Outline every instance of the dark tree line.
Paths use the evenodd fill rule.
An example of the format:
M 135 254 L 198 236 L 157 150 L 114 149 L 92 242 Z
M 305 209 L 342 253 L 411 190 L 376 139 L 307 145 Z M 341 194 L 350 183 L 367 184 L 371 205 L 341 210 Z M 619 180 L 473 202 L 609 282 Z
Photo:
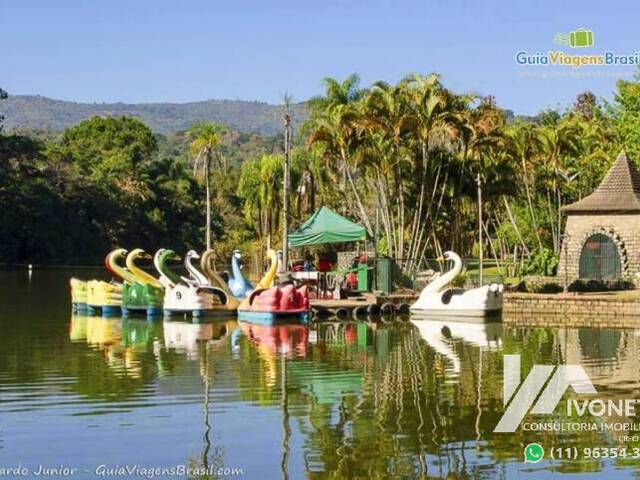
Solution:
M 117 245 L 128 247 L 137 246 L 152 249 L 165 244 L 181 250 L 199 246 L 203 224 L 201 186 L 193 177 L 184 158 L 158 155 L 158 140 L 146 125 L 133 118 L 101 118 L 95 117 L 67 130 L 56 141 L 48 142 L 16 134 L 0 136 L 0 263 L 100 263 L 106 251 Z

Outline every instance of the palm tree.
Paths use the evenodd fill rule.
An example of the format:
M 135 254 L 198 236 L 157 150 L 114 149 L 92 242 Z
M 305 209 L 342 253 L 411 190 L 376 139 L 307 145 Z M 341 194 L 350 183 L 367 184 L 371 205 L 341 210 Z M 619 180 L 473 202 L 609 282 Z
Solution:
M 311 115 L 323 115 L 325 112 L 338 105 L 346 105 L 355 103 L 364 97 L 367 91 L 359 88 L 360 79 L 357 74 L 351 74 L 346 79 L 341 82 L 330 77 L 324 78 L 323 82 L 325 86 L 325 95 L 314 97 L 308 100 L 308 105 Z
M 358 123 L 359 113 L 355 104 L 337 104 L 331 106 L 321 115 L 314 116 L 310 121 L 309 125 L 311 132 L 307 140 L 309 145 L 318 145 L 322 150 L 322 154 L 330 168 L 337 166 L 341 171 L 353 194 L 359 215 L 369 234 L 373 232 L 370 219 L 363 202 L 362 197 L 356 186 L 356 181 L 354 177 L 352 162 L 354 153 L 363 139 L 358 131 Z
M 556 225 L 551 224 L 551 230 L 553 233 L 553 240 L 554 250 L 557 254 L 560 249 L 560 238 L 562 231 L 562 217 L 560 209 L 562 205 L 561 191 L 559 187 L 559 163 L 564 156 L 576 156 L 580 150 L 580 132 L 575 123 L 565 121 L 551 125 L 542 127 L 541 148 L 541 154 L 546 161 L 544 165 L 552 175 L 552 187 L 556 201 L 556 208 L 554 213 L 556 220 Z
M 308 146 L 317 145 L 328 167 L 342 174 L 342 182 L 338 185 L 347 200 L 346 184 L 348 184 L 355 200 L 358 214 L 370 234 L 373 232 L 370 219 L 363 202 L 362 197 L 357 188 L 352 165 L 353 156 L 361 141 L 361 136 L 358 129 L 359 111 L 359 104 L 368 91 L 359 88 L 359 78 L 356 74 L 352 74 L 341 82 L 329 77 L 324 79 L 326 91 L 324 96 L 315 97 L 309 100 L 308 105 L 310 117 L 303 129 L 310 134 L 307 140 Z
M 217 123 L 203 122 L 195 125 L 189 130 L 189 134 L 191 141 L 189 152 L 192 161 L 194 177 L 202 176 L 205 182 L 206 200 L 206 248 L 211 249 L 211 196 L 210 173 L 212 160 L 216 159 L 220 168 L 225 169 L 227 164 L 224 159 L 219 153 L 219 147 L 221 143 L 221 136 L 226 131 L 226 126 Z
M 508 140 L 507 147 L 510 156 L 515 163 L 520 163 L 522 170 L 522 180 L 524 185 L 529 213 L 531 222 L 539 248 L 542 249 L 542 243 L 538 229 L 538 223 L 536 217 L 531 189 L 531 180 L 534 178 L 530 168 L 529 162 L 536 157 L 540 150 L 543 141 L 541 132 L 539 127 L 529 124 L 517 124 L 505 131 Z
M 256 225 L 256 229 L 261 240 L 266 238 L 268 248 L 271 244 L 271 238 L 279 220 L 283 205 L 283 198 L 280 194 L 284 172 L 282 155 L 274 154 L 265 154 L 260 157 L 248 160 L 243 163 L 237 189 L 238 196 L 243 199 L 245 217 L 248 223 Z M 295 170 L 293 175 L 298 179 Z
M 442 163 L 435 166 L 429 161 L 434 159 L 433 151 L 439 149 L 450 150 L 458 132 L 455 126 L 456 120 L 453 114 L 457 107 L 456 97 L 442 87 L 439 75 L 433 74 L 425 76 L 416 74 L 406 77 L 401 83 L 412 106 L 410 114 L 404 123 L 413 130 L 420 154 L 419 160 L 415 162 L 414 168 L 415 174 L 420 180 L 420 190 L 417 201 L 417 207 L 414 212 L 410 236 L 410 243 L 408 253 L 410 259 L 420 259 L 419 251 L 424 251 L 428 239 L 424 236 L 427 221 L 431 220 L 432 208 L 434 204 L 433 197 L 442 179 Z M 428 185 L 430 172 L 434 178 L 432 185 Z M 431 201 L 426 197 L 430 191 Z M 429 206 L 425 214 L 425 205 Z
M 405 244 L 405 196 L 409 193 L 406 184 L 407 171 L 411 170 L 411 152 L 406 148 L 407 144 L 405 122 L 408 114 L 404 89 L 398 85 L 393 86 L 383 82 L 376 82 L 360 104 L 361 113 L 358 122 L 364 134 L 364 140 L 356 156 L 356 165 L 367 173 L 372 184 L 368 188 L 377 195 L 377 209 L 380 214 L 387 241 L 387 254 L 398 260 L 404 258 Z

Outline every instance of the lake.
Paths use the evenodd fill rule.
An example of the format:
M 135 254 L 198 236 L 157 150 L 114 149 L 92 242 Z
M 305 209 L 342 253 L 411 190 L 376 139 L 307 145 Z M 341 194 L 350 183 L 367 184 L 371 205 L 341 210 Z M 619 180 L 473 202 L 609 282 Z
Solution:
M 35 476 L 41 469 L 55 479 L 68 475 L 74 478 L 145 478 L 190 477 L 255 478 L 512 478 L 517 477 L 548 478 L 553 471 L 587 478 L 605 474 L 613 479 L 637 476 L 640 461 L 631 458 L 545 459 L 537 463 L 523 463 L 523 448 L 532 441 L 551 448 L 640 447 L 640 440 L 619 440 L 624 431 L 526 431 L 521 427 L 513 433 L 493 433 L 503 411 L 503 354 L 520 354 L 523 379 L 534 364 L 582 364 L 601 398 L 614 399 L 637 396 L 640 373 L 640 330 L 517 328 L 497 323 L 486 325 L 431 321 L 411 322 L 409 317 L 341 322 L 328 320 L 319 324 L 260 327 L 232 320 L 197 322 L 89 317 L 71 313 L 67 279 L 72 274 L 87 278 L 105 275 L 98 270 L 36 269 L 30 279 L 26 270 L 0 270 L 0 476 Z M 566 422 L 563 402 L 552 416 L 527 415 L 526 422 Z M 624 420 L 590 416 L 588 422 Z

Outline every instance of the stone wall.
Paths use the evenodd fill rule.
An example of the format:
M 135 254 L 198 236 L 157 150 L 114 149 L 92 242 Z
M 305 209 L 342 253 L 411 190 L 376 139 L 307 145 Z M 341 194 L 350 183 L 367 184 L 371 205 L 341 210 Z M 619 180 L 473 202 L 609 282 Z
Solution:
M 562 291 L 563 289 L 562 279 L 556 276 L 527 275 L 523 279 L 525 291 L 531 293 L 557 293 Z
M 566 248 L 562 246 L 560 260 L 558 266 L 558 281 L 563 282 L 565 275 L 565 264 L 567 268 L 567 276 L 570 283 L 579 277 L 579 261 L 583 246 L 588 237 L 594 234 L 599 233 L 609 236 L 618 247 L 621 263 L 621 273 L 624 278 L 635 278 L 640 272 L 640 214 L 620 214 L 616 215 L 598 214 L 569 214 L 567 220 L 565 231 L 568 236 Z
M 503 315 L 503 322 L 510 325 L 523 326 L 530 326 L 555 327 L 559 326 L 576 327 L 611 328 L 640 328 L 640 298 L 622 299 L 618 296 L 596 295 L 555 295 L 541 294 L 507 293 L 504 298 Z

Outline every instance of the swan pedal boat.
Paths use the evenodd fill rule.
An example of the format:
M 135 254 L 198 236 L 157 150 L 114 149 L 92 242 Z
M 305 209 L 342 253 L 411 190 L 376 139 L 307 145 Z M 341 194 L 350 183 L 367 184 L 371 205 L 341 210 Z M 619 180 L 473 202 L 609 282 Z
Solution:
M 237 305 L 225 290 L 210 284 L 208 276 L 201 272 L 191 261 L 201 258 L 194 250 L 189 251 L 185 257 L 184 265 L 192 278 L 180 277 L 166 263 L 171 259 L 179 259 L 174 251 L 169 249 L 159 249 L 154 258 L 154 264 L 160 275 L 159 281 L 164 287 L 163 314 L 168 317 L 175 315 L 190 315 L 195 318 L 209 315 L 234 314 Z
M 415 315 L 427 315 L 436 314 L 440 316 L 447 316 L 457 320 L 469 321 L 469 317 L 473 317 L 480 321 L 487 317 L 499 317 L 502 310 L 504 285 L 495 283 L 471 289 L 452 288 L 448 285 L 459 276 L 462 271 L 463 265 L 461 258 L 454 252 L 449 251 L 444 253 L 444 260 L 451 260 L 454 264 L 452 269 L 438 276 L 424 288 L 416 302 L 409 309 Z
M 309 318 L 309 304 L 308 291 L 306 286 L 298 288 L 291 284 L 281 285 L 274 285 L 278 264 L 277 253 L 273 250 L 268 250 L 267 255 L 270 260 L 270 268 L 255 289 L 238 305 L 238 319 L 244 321 L 264 325 L 271 325 L 292 320 L 306 322 Z
M 207 281 L 207 286 L 221 290 L 226 297 L 226 301 L 219 305 L 214 305 L 214 311 L 220 314 L 227 312 L 235 314 L 241 301 L 241 298 L 235 295 L 227 283 L 216 271 L 214 267 L 214 260 L 215 254 L 213 250 L 209 249 L 204 252 L 200 260 L 200 272 L 202 272 Z
M 114 281 L 108 282 L 100 280 L 91 280 L 87 282 L 87 306 L 89 314 L 94 314 L 100 311 L 103 316 L 112 316 L 120 314 L 122 301 L 122 283 Z M 106 256 L 105 261 L 105 268 L 116 277 L 123 278 L 118 274 L 119 267 L 116 262 L 127 254 L 125 249 L 115 249 Z
M 94 315 L 98 309 L 106 316 L 111 316 L 115 314 L 119 314 L 122 294 L 122 285 L 115 282 L 107 282 L 100 280 L 93 280 L 85 281 L 75 278 L 71 278 L 70 282 L 73 310 L 79 312 L 86 312 L 90 315 Z M 116 249 L 108 254 L 105 260 L 106 269 L 118 277 L 118 273 L 114 270 L 113 265 L 117 259 L 127 253 L 122 249 Z
M 69 279 L 71 294 L 71 299 L 73 311 L 86 311 L 87 307 L 87 282 L 73 277 Z
M 141 269 L 135 263 L 136 259 L 147 258 L 152 258 L 143 250 L 138 248 L 131 251 L 126 257 L 126 266 L 128 270 L 123 286 L 122 299 L 122 314 L 126 316 L 131 313 L 145 313 L 149 318 L 163 314 L 164 287 L 157 279 Z

